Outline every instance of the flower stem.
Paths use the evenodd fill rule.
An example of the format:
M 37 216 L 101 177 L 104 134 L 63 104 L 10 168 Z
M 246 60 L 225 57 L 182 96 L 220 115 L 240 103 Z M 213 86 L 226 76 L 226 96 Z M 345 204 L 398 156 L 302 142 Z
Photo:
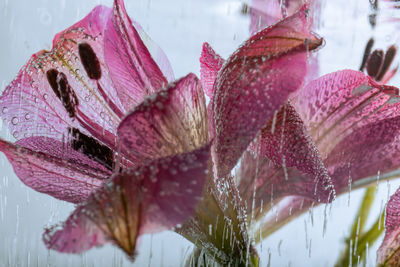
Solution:
M 366 258 L 368 247 L 372 245 L 378 238 L 384 230 L 383 224 L 384 222 L 384 213 L 380 214 L 379 216 L 373 225 L 369 230 L 365 232 L 363 231 L 374 199 L 375 198 L 376 186 L 370 186 L 366 191 L 362 202 L 360 206 L 352 226 L 350 235 L 345 241 L 346 245 L 343 251 L 341 256 L 338 260 L 335 266 L 358 266 L 358 264 Z

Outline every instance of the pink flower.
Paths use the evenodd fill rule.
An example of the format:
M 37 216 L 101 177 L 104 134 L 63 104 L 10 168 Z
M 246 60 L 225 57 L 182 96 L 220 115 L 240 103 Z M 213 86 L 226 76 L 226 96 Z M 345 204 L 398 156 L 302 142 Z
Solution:
M 252 264 L 257 265 L 257 256 L 247 232 L 246 217 L 254 211 L 251 207 L 250 196 L 256 195 L 255 208 L 261 213 L 262 206 L 274 197 L 297 195 L 316 201 L 331 202 L 335 195 L 329 171 L 325 166 L 325 150 L 321 151 L 313 127 L 314 114 L 310 103 L 304 103 L 303 94 L 314 105 L 319 105 L 320 94 L 312 90 L 319 84 L 303 87 L 308 71 L 308 52 L 321 46 L 322 40 L 311 33 L 305 5 L 291 16 L 266 29 L 260 31 L 248 40 L 225 61 L 207 45 L 203 46 L 201 82 L 192 73 L 172 83 L 170 67 L 162 53 L 150 53 L 140 37 L 141 28 L 132 25 L 121 0 L 115 0 L 113 9 L 98 6 L 84 19 L 56 36 L 51 51 L 43 51 L 34 55 L 12 83 L 7 88 L 0 100 L 0 108 L 17 142 L 13 144 L 1 140 L 0 148 L 8 157 L 20 179 L 34 189 L 64 200 L 79 204 L 66 222 L 45 232 L 44 240 L 47 247 L 63 252 L 78 253 L 111 241 L 130 256 L 134 255 L 137 239 L 140 234 L 174 228 L 180 225 L 176 230 L 223 264 L 244 263 L 249 257 Z M 357 92 L 370 85 L 371 89 L 386 94 L 392 87 L 376 85 L 362 74 Z M 326 110 L 335 115 L 331 108 L 341 101 L 328 97 Z M 230 174 L 240 161 L 239 172 L 235 177 L 238 187 Z M 206 109 L 203 89 L 212 99 Z M 343 81 L 335 77 L 328 77 L 341 86 Z M 209 225 L 214 227 L 215 235 L 210 234 Z M 229 241 L 224 234 L 228 232 L 233 237 Z M 304 88 L 295 98 L 293 93 Z
M 16 78 L 6 89 L 0 99 L 0 110 L 13 135 L 17 140 L 15 144 L 0 139 L 0 149 L 7 156 L 19 178 L 28 186 L 38 191 L 79 205 L 60 230 L 53 228 L 46 231 L 44 239 L 47 247 L 63 252 L 80 252 L 110 241 L 120 247 L 130 256 L 134 254 L 137 237 L 141 234 L 172 228 L 184 222 L 193 212 L 196 204 L 202 195 L 209 159 L 207 124 L 203 119 L 206 115 L 205 100 L 200 82 L 193 73 L 172 83 L 173 76 L 167 58 L 156 45 L 151 54 L 141 38 L 151 41 L 137 24 L 133 27 L 121 0 L 115 0 L 113 9 L 99 6 L 79 22 L 55 36 L 52 50 L 37 52 L 21 70 Z

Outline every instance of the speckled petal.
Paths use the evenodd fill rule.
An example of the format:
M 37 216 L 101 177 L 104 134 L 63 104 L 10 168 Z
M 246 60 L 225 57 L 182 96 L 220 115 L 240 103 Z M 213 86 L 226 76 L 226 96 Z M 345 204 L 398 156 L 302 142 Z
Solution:
M 165 89 L 145 99 L 143 103 L 138 106 L 123 120 L 118 128 L 118 135 L 122 149 L 137 163 L 184 152 L 193 150 L 207 143 L 207 118 L 204 94 L 200 82 L 194 74 L 190 74 L 185 77 L 171 84 Z
M 288 98 L 289 94 L 301 87 L 307 73 L 307 52 L 317 48 L 323 41 L 310 33 L 306 12 L 307 7 L 305 5 L 301 10 L 270 28 L 264 29 L 253 36 L 240 47 L 227 61 L 219 72 L 214 87 L 213 103 L 215 127 L 216 133 L 214 151 L 218 177 L 223 177 L 234 167 L 243 152 L 261 129 L 272 117 L 274 113 Z

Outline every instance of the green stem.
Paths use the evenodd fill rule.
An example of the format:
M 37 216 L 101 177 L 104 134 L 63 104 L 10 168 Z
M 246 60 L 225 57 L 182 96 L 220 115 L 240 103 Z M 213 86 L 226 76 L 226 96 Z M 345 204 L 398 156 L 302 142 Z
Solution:
M 367 253 L 367 248 L 372 245 L 378 238 L 384 230 L 384 213 L 380 214 L 380 215 L 372 226 L 369 230 L 365 232 L 363 231 L 375 196 L 376 187 L 372 186 L 367 189 L 356 216 L 351 229 L 350 235 L 345 241 L 346 245 L 343 251 L 341 256 L 338 260 L 335 266 L 357 266 L 359 262 L 364 261 Z

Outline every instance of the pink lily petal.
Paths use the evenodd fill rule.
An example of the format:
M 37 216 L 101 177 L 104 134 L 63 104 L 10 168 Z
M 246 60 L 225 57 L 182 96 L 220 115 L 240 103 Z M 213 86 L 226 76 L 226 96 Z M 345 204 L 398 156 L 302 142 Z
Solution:
M 46 137 L 31 137 L 19 140 L 15 145 L 0 139 L 0 149 L 6 155 L 13 167 L 16 174 L 23 183 L 37 191 L 48 194 L 59 199 L 75 203 L 79 203 L 83 201 L 107 179 L 111 175 L 111 171 L 107 169 L 100 164 L 58 140 Z
M 134 162 L 142 163 L 153 159 L 190 151 L 203 145 L 207 142 L 208 137 L 207 132 L 206 108 L 204 94 L 200 82 L 194 74 L 188 74 L 187 76 L 171 84 L 166 88 L 153 95 L 146 98 L 144 102 L 138 106 L 123 120 L 118 128 L 118 135 L 122 150 L 125 151 Z
M 141 39 L 149 51 L 152 57 L 159 67 L 161 71 L 165 76 L 167 78 L 168 82 L 172 82 L 175 80 L 173 70 L 169 60 L 163 50 L 149 37 L 140 24 L 133 20 L 132 19 L 132 23 L 140 36 Z
M 272 201 L 281 197 L 293 195 L 306 197 L 319 202 L 321 201 L 326 202 L 332 201 L 335 195 L 331 179 L 313 142 L 299 116 L 293 107 L 289 104 L 285 104 L 268 124 L 262 129 L 261 134 L 256 143 L 252 145 L 254 151 L 250 151 L 245 152 L 237 178 L 239 181 L 239 190 L 241 194 L 247 201 L 248 207 L 258 209 Z
M 225 60 L 215 52 L 212 48 L 208 43 L 204 43 L 203 46 L 202 53 L 200 58 L 201 76 L 201 82 L 206 95 L 212 98 L 214 85 L 218 72 L 222 67 Z M 213 109 L 213 102 L 211 101 L 207 108 L 208 119 L 209 135 L 209 140 L 214 139 L 215 135 L 215 131 Z
M 383 241 L 380 247 L 377 252 L 377 264 L 380 266 L 399 266 L 400 262 L 399 252 L 400 244 L 400 239 L 399 235 L 400 233 L 400 214 L 399 210 L 400 204 L 400 190 L 398 189 L 391 197 L 388 203 L 386 208 L 385 229 L 385 236 Z
M 158 91 L 166 86 L 168 82 L 152 57 L 132 23 L 126 12 L 124 4 L 122 0 L 115 0 L 111 19 L 107 23 L 104 40 L 105 59 L 110 72 L 111 77 L 119 97 L 125 109 L 129 111 L 143 101 L 144 97 Z
M 204 43 L 203 46 L 200 61 L 201 82 L 204 90 L 207 96 L 211 98 L 213 94 L 213 89 L 216 78 L 218 72 L 221 68 L 223 66 L 224 60 L 221 56 L 216 53 L 208 43 Z
M 81 252 L 95 245 L 101 245 L 103 240 L 111 241 L 122 249 L 130 256 L 134 257 L 137 237 L 141 234 L 169 229 L 183 223 L 193 212 L 199 199 L 202 195 L 204 184 L 207 174 L 210 146 L 206 146 L 191 152 L 157 160 L 145 165 L 115 175 L 110 182 L 101 187 L 98 191 L 91 195 L 87 202 L 78 207 L 67 220 L 61 229 L 56 231 L 50 230 L 45 232 L 44 241 L 47 247 L 62 252 Z M 83 233 L 79 240 L 71 242 L 79 232 Z
M 218 73 L 217 79 L 214 85 L 213 105 L 214 109 L 214 118 L 216 134 L 214 150 L 218 177 L 225 176 L 232 169 L 243 152 L 259 131 L 272 117 L 275 111 L 287 100 L 290 93 L 296 91 L 302 84 L 307 73 L 307 52 L 318 47 L 322 41 L 310 33 L 306 15 L 306 5 L 300 11 L 275 25 L 260 32 L 253 36 L 247 41 L 229 58 L 224 66 Z
M 111 9 L 99 5 L 83 19 L 71 27 L 56 35 L 53 41 L 53 47 L 51 51 L 41 51 L 32 56 L 26 65 L 22 68 L 17 77 L 6 89 L 0 99 L 1 116 L 6 120 L 12 133 L 16 139 L 32 136 L 48 136 L 60 140 L 66 137 L 71 129 L 76 129 L 85 134 L 94 137 L 112 147 L 115 142 L 115 132 L 118 124 L 124 112 L 110 78 L 107 69 L 104 64 L 103 51 L 103 33 L 106 22 L 111 13 Z
M 296 107 L 308 127 L 315 142 L 324 159 L 324 163 L 333 180 L 338 192 L 345 190 L 350 178 L 352 182 L 365 177 L 378 175 L 378 171 L 382 174 L 398 168 L 399 162 L 399 156 L 398 149 L 400 129 L 398 125 L 400 119 L 397 115 L 400 109 L 400 98 L 398 94 L 398 88 L 377 84 L 369 77 L 358 71 L 345 70 L 326 75 L 312 82 L 301 91 L 297 98 Z
M 101 246 L 107 242 L 107 238 L 98 226 L 91 221 L 85 214 L 84 207 L 79 206 L 64 224 L 51 227 L 46 229 L 43 235 L 44 242 L 47 248 L 56 250 L 60 252 L 69 253 L 81 253 L 90 249 L 96 246 Z

